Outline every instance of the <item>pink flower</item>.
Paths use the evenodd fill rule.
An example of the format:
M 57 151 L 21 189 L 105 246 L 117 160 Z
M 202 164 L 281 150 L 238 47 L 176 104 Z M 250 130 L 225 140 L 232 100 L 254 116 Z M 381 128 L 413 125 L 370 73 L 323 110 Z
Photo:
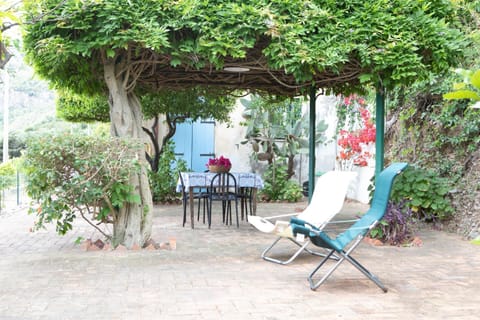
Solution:
M 355 165 L 362 166 L 368 166 L 368 159 L 373 156 L 364 149 L 370 144 L 375 143 L 376 135 L 376 129 L 372 120 L 369 110 L 364 107 L 367 103 L 364 99 L 354 94 L 343 99 L 343 105 L 357 104 L 362 123 L 362 128 L 354 131 L 348 131 L 343 129 L 339 131 L 338 144 L 340 148 L 338 159 L 343 160 L 352 160 Z
M 220 158 L 210 158 L 207 164 L 206 165 L 207 167 L 210 166 L 214 165 L 229 168 L 232 166 L 231 162 L 229 159 L 222 156 L 218 157 Z

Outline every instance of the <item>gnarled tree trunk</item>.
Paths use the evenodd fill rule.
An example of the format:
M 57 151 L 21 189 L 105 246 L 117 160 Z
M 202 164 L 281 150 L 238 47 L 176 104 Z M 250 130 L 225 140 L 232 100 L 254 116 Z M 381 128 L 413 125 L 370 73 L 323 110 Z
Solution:
M 130 177 L 130 184 L 135 187 L 135 192 L 139 194 L 141 200 L 140 204 L 136 204 L 130 203 L 121 208 L 114 222 L 113 233 L 113 245 L 124 244 L 128 249 L 135 245 L 142 246 L 151 237 L 152 221 L 152 211 L 153 205 L 149 183 L 146 169 L 145 152 L 139 149 L 138 157 L 142 163 L 142 168 L 141 172 Z M 133 92 L 128 92 L 125 87 L 124 81 L 116 76 L 115 64 L 112 60 L 104 64 L 104 72 L 105 80 L 109 90 L 109 96 L 111 127 L 111 132 L 112 136 L 124 137 L 133 139 L 143 141 L 142 119 L 141 106 L 139 100 Z

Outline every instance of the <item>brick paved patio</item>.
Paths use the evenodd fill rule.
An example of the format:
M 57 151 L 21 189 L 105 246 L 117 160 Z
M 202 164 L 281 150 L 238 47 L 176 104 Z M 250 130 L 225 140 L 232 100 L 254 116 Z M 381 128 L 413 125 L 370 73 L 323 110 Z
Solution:
M 281 266 L 266 262 L 259 258 L 261 251 L 274 240 L 270 235 L 260 233 L 243 221 L 239 229 L 222 225 L 220 216 L 215 216 L 211 229 L 198 222 L 194 230 L 181 226 L 181 206 L 156 206 L 154 213 L 153 238 L 159 242 L 176 238 L 177 250 L 135 251 L 122 252 L 110 251 L 87 252 L 73 242 L 77 237 L 90 238 L 98 237 L 86 225 L 78 222 L 74 232 L 64 237 L 55 234 L 54 229 L 33 233 L 29 232 L 33 219 L 22 210 L 16 213 L 0 215 L 0 319 L 269 319 L 477 319 L 480 308 L 480 246 L 475 246 L 455 235 L 429 230 L 422 230 L 418 233 L 423 241 L 422 247 L 375 247 L 365 243 L 358 247 L 356 256 L 390 288 L 387 295 L 347 263 L 341 265 L 328 281 L 315 292 L 310 290 L 306 278 L 319 259 L 303 254 L 289 266 Z M 258 208 L 258 214 L 263 216 L 292 212 L 305 204 L 261 204 Z M 351 215 L 364 208 L 356 203 L 346 203 L 344 216 Z M 289 253 L 288 248 L 281 247 L 280 252 Z

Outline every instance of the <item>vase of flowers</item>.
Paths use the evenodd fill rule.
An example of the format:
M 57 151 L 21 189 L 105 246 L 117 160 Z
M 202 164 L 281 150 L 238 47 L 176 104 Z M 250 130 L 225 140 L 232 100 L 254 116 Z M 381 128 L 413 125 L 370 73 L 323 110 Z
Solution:
M 229 172 L 231 168 L 232 165 L 230 160 L 229 159 L 222 156 L 218 157 L 220 158 L 211 158 L 206 165 L 208 168 L 210 172 L 217 173 Z

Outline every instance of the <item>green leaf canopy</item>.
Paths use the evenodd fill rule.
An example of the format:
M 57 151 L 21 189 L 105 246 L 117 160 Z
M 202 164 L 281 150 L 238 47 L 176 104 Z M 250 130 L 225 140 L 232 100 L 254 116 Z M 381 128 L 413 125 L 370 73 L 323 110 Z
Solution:
M 387 88 L 412 82 L 446 70 L 458 61 L 466 44 L 464 36 L 455 26 L 454 11 L 450 0 L 245 0 L 239 1 L 203 0 L 39 0 L 26 3 L 25 46 L 30 60 L 41 75 L 51 80 L 55 86 L 90 92 L 105 90 L 103 67 L 105 61 L 112 59 L 126 66 L 120 71 L 127 88 L 155 91 L 161 88 L 177 88 L 205 84 L 230 88 L 263 90 L 274 93 L 292 95 L 313 84 L 336 91 L 380 82 Z M 243 67 L 246 72 L 226 71 L 233 67 Z

